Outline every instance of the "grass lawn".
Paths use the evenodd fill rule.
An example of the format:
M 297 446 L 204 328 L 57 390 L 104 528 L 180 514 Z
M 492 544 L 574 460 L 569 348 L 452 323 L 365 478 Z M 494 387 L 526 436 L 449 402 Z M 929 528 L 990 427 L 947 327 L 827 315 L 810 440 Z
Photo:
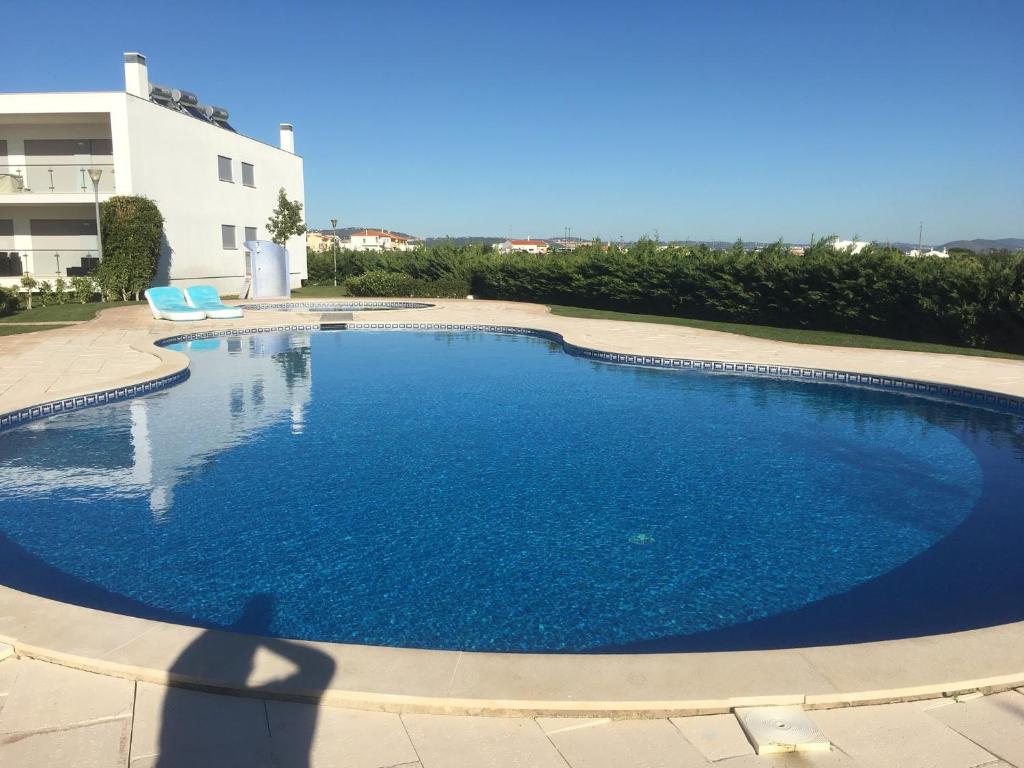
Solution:
M 0 326 L 0 336 L 4 336 L 25 333 L 40 331 L 45 331 L 67 327 L 71 324 L 47 325 L 20 325 L 8 323 L 2 323 Z
M 1020 360 L 1024 360 L 1024 355 L 937 344 L 899 340 L 837 332 L 784 328 L 725 322 L 698 320 L 664 316 L 637 314 L 554 305 L 550 305 L 552 314 L 560 316 L 640 322 L 674 325 L 724 332 L 780 341 L 807 344 L 954 354 Z
M 78 303 L 58 304 L 25 310 L 0 318 L 0 324 L 13 324 L 35 322 L 54 322 L 91 320 L 101 310 L 114 307 L 135 305 L 145 302 L 136 302 L 132 301 L 124 302 L 96 302 L 84 304 Z

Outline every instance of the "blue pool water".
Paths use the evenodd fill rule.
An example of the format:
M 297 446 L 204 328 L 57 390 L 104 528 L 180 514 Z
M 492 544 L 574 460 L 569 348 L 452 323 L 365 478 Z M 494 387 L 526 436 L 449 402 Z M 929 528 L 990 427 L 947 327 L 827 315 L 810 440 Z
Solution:
M 271 633 L 284 637 L 415 647 L 507 651 L 605 652 L 780 647 L 886 638 L 953 630 L 1024 618 L 1024 567 L 1021 562 L 1024 437 L 1020 418 L 952 404 L 841 386 L 613 366 L 569 356 L 557 344 L 532 337 L 478 333 L 325 331 L 229 337 L 177 344 L 192 360 L 190 380 L 156 395 L 55 417 L 0 434 L 0 582 L 40 594 L 111 610 L 214 627 L 233 626 L 251 594 L 272 594 L 277 602 Z

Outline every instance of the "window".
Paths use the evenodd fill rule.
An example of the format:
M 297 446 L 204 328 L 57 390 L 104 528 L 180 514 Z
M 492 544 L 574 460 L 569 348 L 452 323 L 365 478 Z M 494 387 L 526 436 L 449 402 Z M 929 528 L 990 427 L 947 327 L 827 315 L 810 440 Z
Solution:
M 254 176 L 254 165 L 243 162 L 241 163 L 242 181 L 243 185 L 250 187 L 255 187 Z
M 84 220 L 44 219 L 30 219 L 30 232 L 32 236 L 43 237 L 49 236 L 66 237 L 85 235 L 96 236 L 96 229 L 95 220 L 88 219 Z
M 232 162 L 231 158 L 223 156 L 218 156 L 218 165 L 219 179 L 222 181 L 233 182 L 232 168 Z
M 252 241 L 257 239 L 257 227 L 244 227 L 244 242 Z
M 222 225 L 222 247 L 225 249 L 236 249 L 236 227 L 232 225 Z

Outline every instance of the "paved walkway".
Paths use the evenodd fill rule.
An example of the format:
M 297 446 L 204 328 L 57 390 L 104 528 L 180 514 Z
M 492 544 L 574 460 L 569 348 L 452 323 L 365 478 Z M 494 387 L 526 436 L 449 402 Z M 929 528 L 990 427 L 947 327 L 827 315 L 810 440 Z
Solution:
M 668 768 L 787 766 L 858 766 L 874 768 L 973 768 L 977 766 L 1024 766 L 1024 693 L 1013 691 L 958 702 L 948 699 L 810 712 L 810 716 L 834 747 L 827 753 L 756 756 L 733 714 L 646 720 L 563 718 L 507 718 L 379 713 L 250 698 L 224 696 L 98 675 L 42 662 L 11 658 L 0 663 L 0 766 L 17 768 L 313 768 Z

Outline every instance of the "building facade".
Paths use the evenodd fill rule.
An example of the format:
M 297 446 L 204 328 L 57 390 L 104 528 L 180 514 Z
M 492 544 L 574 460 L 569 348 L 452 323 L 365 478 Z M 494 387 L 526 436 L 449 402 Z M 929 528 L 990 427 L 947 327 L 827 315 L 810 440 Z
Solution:
M 225 110 L 202 104 L 187 91 L 150 84 L 145 56 L 129 52 L 124 55 L 125 92 L 0 94 L 0 285 L 18 284 L 23 273 L 42 281 L 91 273 L 100 258 L 94 204 L 115 195 L 143 195 L 155 201 L 165 219 L 164 240 L 155 285 L 213 284 L 223 295 L 240 292 L 248 267 L 244 241 L 270 238 L 265 225 L 277 203 L 278 190 L 284 188 L 289 198 L 304 203 L 303 161 L 294 151 L 294 131 L 289 123 L 280 126 L 280 146 L 273 146 L 235 132 Z M 288 240 L 291 286 L 298 287 L 306 276 L 305 239 L 300 235 Z M 99 177 L 95 186 L 90 173 Z
M 376 229 L 365 229 L 352 233 L 347 239 L 342 241 L 341 247 L 351 250 L 362 251 L 401 250 L 399 251 L 411 250 L 416 247 L 417 241 L 412 237 L 389 231 Z
M 316 252 L 323 252 L 328 251 L 337 245 L 339 247 L 345 247 L 340 238 L 332 234 L 326 234 L 321 232 L 311 231 L 306 233 L 306 248 Z
M 501 253 L 510 253 L 514 252 L 536 254 L 546 254 L 549 250 L 549 245 L 545 240 L 529 239 L 512 239 L 499 243 L 495 246 L 495 250 Z

